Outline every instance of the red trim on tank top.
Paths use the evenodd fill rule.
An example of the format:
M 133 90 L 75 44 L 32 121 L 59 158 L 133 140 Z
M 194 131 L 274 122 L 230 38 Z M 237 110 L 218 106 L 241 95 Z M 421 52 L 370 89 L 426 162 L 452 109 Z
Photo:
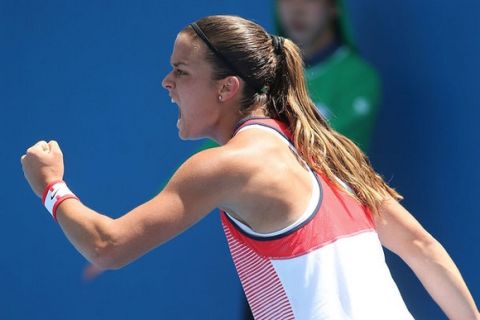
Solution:
M 268 257 L 274 259 L 287 259 L 303 255 L 334 242 L 339 239 L 356 235 L 363 232 L 375 230 L 372 217 L 368 209 L 359 203 L 356 199 L 341 191 L 333 188 L 325 180 L 321 179 L 323 194 L 321 205 L 313 215 L 313 218 L 304 224 L 290 232 L 273 237 L 264 239 L 260 239 L 245 232 L 230 219 L 228 217 L 225 212 L 221 211 L 221 217 L 223 225 L 228 228 L 232 236 L 252 249 L 261 256 Z

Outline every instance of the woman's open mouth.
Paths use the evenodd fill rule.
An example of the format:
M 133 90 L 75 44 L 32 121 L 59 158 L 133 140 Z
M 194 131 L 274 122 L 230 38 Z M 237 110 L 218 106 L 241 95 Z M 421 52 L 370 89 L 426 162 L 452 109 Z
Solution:
M 178 113 L 177 128 L 179 128 L 180 120 L 181 122 L 182 115 L 181 111 L 178 105 L 178 103 L 175 99 L 171 97 L 171 102 L 172 104 L 176 104 L 178 108 Z

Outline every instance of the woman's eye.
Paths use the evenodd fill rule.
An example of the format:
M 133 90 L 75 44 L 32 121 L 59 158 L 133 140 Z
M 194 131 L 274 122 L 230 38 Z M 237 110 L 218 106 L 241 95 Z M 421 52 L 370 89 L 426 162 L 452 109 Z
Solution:
M 177 69 L 175 70 L 175 74 L 179 76 L 187 74 L 182 70 L 178 69 Z

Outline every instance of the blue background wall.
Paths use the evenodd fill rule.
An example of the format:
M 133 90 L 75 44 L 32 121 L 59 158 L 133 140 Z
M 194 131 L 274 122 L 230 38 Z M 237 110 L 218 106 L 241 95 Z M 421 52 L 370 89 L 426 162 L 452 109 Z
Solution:
M 87 205 L 115 217 L 124 213 L 154 195 L 179 164 L 200 146 L 198 142 L 179 142 L 176 128 L 177 111 L 159 84 L 169 68 L 168 60 L 176 33 L 188 23 L 204 15 L 219 13 L 234 13 L 253 19 L 270 29 L 271 23 L 270 3 L 250 0 L 201 2 L 188 0 L 172 2 L 150 1 L 44 1 L 0 0 L 0 130 L 1 138 L 0 165 L 2 169 L 0 254 L 0 319 L 148 319 L 239 319 L 241 312 L 241 292 L 216 212 L 184 234 L 121 270 L 104 274 L 90 282 L 82 280 L 82 270 L 86 263 L 67 241 L 23 180 L 19 159 L 25 148 L 39 139 L 57 139 L 63 148 L 66 162 L 66 180 Z M 480 69 L 480 44 L 478 40 L 480 3 L 476 1 L 438 1 L 433 5 L 411 0 L 393 3 L 377 0 L 347 1 L 356 39 L 361 51 L 380 72 L 384 82 L 384 102 L 371 155 L 374 164 L 406 197 L 404 203 L 451 254 L 460 268 L 476 300 L 480 300 L 480 254 L 476 246 L 480 239 L 476 231 L 480 221 L 477 205 L 480 155 L 477 119 L 480 115 L 477 76 Z M 419 319 L 441 319 L 439 311 L 406 267 L 393 256 L 388 256 L 393 272 L 412 311 Z

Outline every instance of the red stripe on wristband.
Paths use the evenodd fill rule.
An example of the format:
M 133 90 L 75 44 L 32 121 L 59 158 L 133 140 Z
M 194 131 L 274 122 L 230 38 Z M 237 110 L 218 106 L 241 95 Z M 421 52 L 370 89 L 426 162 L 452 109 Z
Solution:
M 62 202 L 68 199 L 74 199 L 78 200 L 80 199 L 76 196 L 71 194 L 72 195 L 67 195 L 63 197 L 57 199 L 52 209 L 52 214 L 55 221 L 58 222 L 57 219 L 56 215 L 58 207 Z

